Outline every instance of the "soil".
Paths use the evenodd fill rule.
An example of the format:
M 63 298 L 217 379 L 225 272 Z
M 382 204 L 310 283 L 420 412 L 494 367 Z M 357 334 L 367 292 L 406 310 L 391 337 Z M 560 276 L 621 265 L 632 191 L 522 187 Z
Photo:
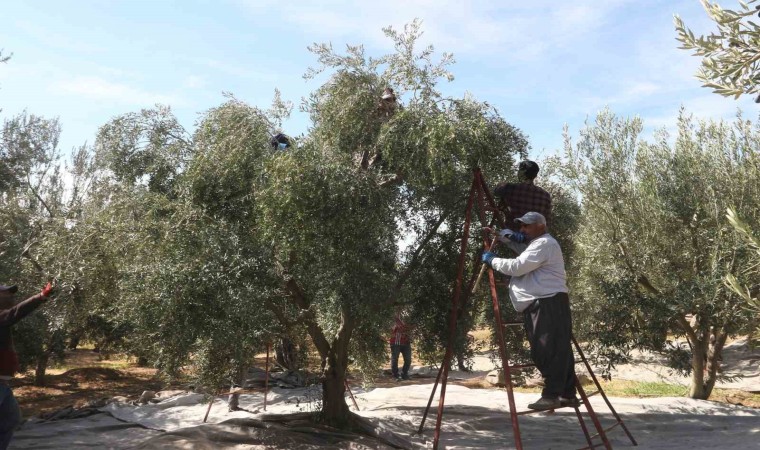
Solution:
M 165 386 L 156 376 L 156 370 L 137 366 L 118 359 L 102 359 L 100 354 L 91 350 L 77 349 L 66 352 L 64 369 L 49 369 L 45 377 L 45 387 L 33 386 L 34 376 L 31 371 L 13 379 L 13 392 L 18 401 L 24 417 L 31 417 L 59 410 L 68 406 L 81 407 L 99 399 L 120 396 L 137 399 L 144 390 L 159 390 Z M 119 368 L 109 368 L 114 365 Z
M 141 367 L 117 356 L 112 359 L 103 359 L 99 353 L 85 348 L 67 351 L 63 368 L 50 368 L 45 378 L 45 387 L 33 386 L 33 372 L 28 372 L 13 379 L 14 394 L 18 400 L 24 417 L 31 417 L 56 411 L 69 406 L 79 408 L 101 399 L 122 396 L 135 401 L 143 391 L 182 388 L 177 386 L 169 386 L 157 377 L 156 369 Z M 742 391 L 716 389 L 711 396 L 710 401 L 760 408 L 760 396 Z M 473 388 L 492 388 L 482 377 L 453 383 Z M 389 376 L 380 376 L 374 384 L 379 387 L 394 387 L 400 384 Z M 401 382 L 405 384 L 432 384 L 436 378 L 419 378 L 413 376 L 411 380 Z M 264 367 L 264 354 L 257 363 L 260 367 Z M 351 385 L 360 381 L 348 379 Z

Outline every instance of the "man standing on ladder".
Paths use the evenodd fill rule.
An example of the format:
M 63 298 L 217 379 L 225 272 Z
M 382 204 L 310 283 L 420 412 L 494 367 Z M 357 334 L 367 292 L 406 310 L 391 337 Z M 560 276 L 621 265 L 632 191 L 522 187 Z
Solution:
M 541 398 L 527 407 L 534 410 L 547 410 L 565 406 L 577 407 L 579 402 L 576 396 L 574 358 L 571 346 L 572 325 L 565 268 L 561 249 L 557 241 L 547 231 L 546 217 L 537 212 L 531 211 L 515 219 L 521 233 L 525 235 L 527 243 L 518 243 L 506 238 L 507 230 L 501 231 L 502 240 L 519 255 L 515 258 L 500 258 L 490 252 L 485 252 L 482 257 L 483 262 L 495 270 L 511 276 L 509 287 L 510 299 L 515 309 L 523 314 L 525 328 L 531 348 L 531 358 L 545 380 Z
M 525 160 L 519 163 L 517 175 L 519 183 L 500 183 L 494 190 L 495 197 L 501 199 L 502 204 L 509 208 L 506 211 L 506 226 L 515 231 L 519 230 L 514 225 L 514 220 L 531 211 L 541 214 L 546 218 L 548 228 L 551 224 L 551 195 L 546 191 L 533 183 L 539 172 L 539 165 L 533 161 Z

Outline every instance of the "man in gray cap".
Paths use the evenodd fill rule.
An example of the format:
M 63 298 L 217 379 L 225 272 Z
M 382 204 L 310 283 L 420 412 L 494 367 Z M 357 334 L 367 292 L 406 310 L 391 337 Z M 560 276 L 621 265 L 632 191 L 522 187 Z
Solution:
M 40 293 L 16 304 L 15 295 L 18 289 L 16 285 L 0 285 L 0 450 L 4 450 L 8 447 L 14 431 L 21 419 L 19 407 L 9 384 L 15 373 L 19 371 L 18 358 L 14 348 L 11 327 L 47 301 L 53 290 L 52 283 L 47 283 Z
M 515 309 L 523 314 L 525 328 L 531 348 L 531 358 L 545 380 L 541 399 L 527 406 L 533 410 L 545 410 L 565 406 L 577 407 L 579 402 L 576 396 L 574 360 L 571 344 L 572 326 L 563 256 L 559 244 L 547 231 L 546 218 L 541 214 L 531 210 L 515 220 L 519 224 L 520 232 L 526 236 L 528 243 L 517 243 L 507 239 L 502 240 L 519 255 L 515 258 L 500 258 L 490 252 L 484 252 L 482 261 L 495 270 L 511 276 L 509 287 L 510 299 Z

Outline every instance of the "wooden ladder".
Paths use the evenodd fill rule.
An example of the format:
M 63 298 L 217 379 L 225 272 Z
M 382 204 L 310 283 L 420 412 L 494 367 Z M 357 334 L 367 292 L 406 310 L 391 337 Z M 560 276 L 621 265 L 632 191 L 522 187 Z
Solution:
M 419 428 L 417 433 L 422 433 L 426 419 L 439 383 L 441 387 L 435 429 L 433 448 L 438 449 L 448 375 L 453 355 L 453 345 L 458 319 L 466 308 L 477 280 L 477 269 L 474 269 L 462 299 L 462 284 L 474 204 L 477 200 L 480 224 L 487 224 L 485 212 L 487 208 L 494 213 L 491 225 L 497 222 L 503 227 L 503 221 L 498 215 L 498 209 L 483 178 L 481 171 L 476 167 L 465 212 L 465 220 L 458 264 L 457 275 L 449 318 L 449 337 L 443 361 L 441 365 Z M 608 450 L 612 447 L 605 433 L 619 425 L 635 447 L 637 443 L 611 404 L 574 336 L 571 337 L 577 355 L 575 361 L 583 363 L 595 385 L 596 391 L 587 394 L 576 376 L 576 385 L 582 404 L 574 408 L 587 444 L 583 449 L 592 449 L 602 446 Z M 517 411 L 514 396 L 512 377 L 514 372 L 518 372 L 525 368 L 535 367 L 534 364 L 511 365 L 508 356 L 504 332 L 506 326 L 523 325 L 520 321 L 503 322 L 493 269 L 488 269 L 488 274 L 499 352 L 504 373 L 512 427 L 516 448 L 523 450 L 518 418 L 522 415 L 543 412 L 533 410 Z M 589 397 L 597 394 L 601 395 L 616 421 L 605 429 L 600 422 L 589 401 Z M 580 407 L 584 406 L 597 434 L 591 435 L 581 412 Z M 484 233 L 484 249 L 489 250 L 495 242 L 490 243 Z M 476 252 L 473 267 L 480 267 L 479 252 Z M 595 438 L 600 438 L 601 442 L 594 443 Z

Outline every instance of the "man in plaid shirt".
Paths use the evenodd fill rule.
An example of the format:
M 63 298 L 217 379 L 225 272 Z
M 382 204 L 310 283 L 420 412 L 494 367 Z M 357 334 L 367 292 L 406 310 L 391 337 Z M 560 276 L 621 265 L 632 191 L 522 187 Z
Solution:
M 394 323 L 389 340 L 391 351 L 391 368 L 393 377 L 398 381 L 409 379 L 409 371 L 411 364 L 412 355 L 410 334 L 412 328 L 404 319 L 400 311 L 397 311 L 394 317 Z M 399 374 L 398 359 L 400 354 L 403 358 L 403 364 L 401 374 Z
M 518 183 L 499 183 L 494 191 L 495 196 L 501 199 L 506 208 L 506 226 L 515 231 L 520 231 L 514 228 L 515 219 L 522 217 L 526 213 L 532 211 L 541 213 L 546 219 L 548 229 L 551 224 L 551 197 L 548 192 L 533 183 L 539 171 L 539 165 L 533 161 L 526 160 L 519 163 L 518 170 Z

